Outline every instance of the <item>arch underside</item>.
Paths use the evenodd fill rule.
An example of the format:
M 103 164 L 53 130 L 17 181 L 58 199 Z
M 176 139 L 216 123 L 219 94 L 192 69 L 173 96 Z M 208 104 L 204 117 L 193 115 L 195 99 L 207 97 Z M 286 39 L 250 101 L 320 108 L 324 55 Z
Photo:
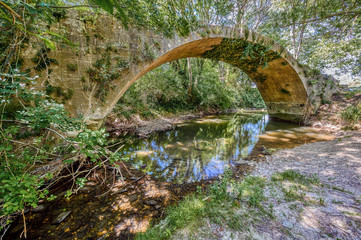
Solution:
M 131 80 L 129 86 L 146 73 L 165 63 L 182 58 L 193 57 L 198 57 L 222 61 L 237 67 L 247 74 L 255 83 L 263 99 L 267 106 L 269 114 L 274 117 L 292 121 L 298 121 L 302 120 L 304 110 L 307 100 L 307 90 L 299 75 L 289 61 L 281 56 L 283 54 L 272 50 L 272 46 L 269 47 L 240 38 L 235 39 L 218 37 L 197 40 L 177 47 L 161 56 L 146 67 Z

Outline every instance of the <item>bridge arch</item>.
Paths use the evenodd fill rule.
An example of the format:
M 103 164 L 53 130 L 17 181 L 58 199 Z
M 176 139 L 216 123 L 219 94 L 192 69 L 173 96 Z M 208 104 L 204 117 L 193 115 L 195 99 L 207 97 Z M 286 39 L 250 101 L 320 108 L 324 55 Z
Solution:
M 256 85 L 268 109 L 269 115 L 291 121 L 301 121 L 303 116 L 308 97 L 307 86 L 307 82 L 303 70 L 288 52 L 279 45 L 270 39 L 257 33 L 244 32 L 240 32 L 238 36 L 233 32 L 230 38 L 228 31 L 217 34 L 217 36 L 200 37 L 199 35 L 185 39 L 176 39 L 170 43 L 166 44 L 164 49 L 158 53 L 159 57 L 152 61 L 140 64 L 141 67 L 136 69 L 135 74 L 131 76 L 122 90 L 121 89 L 110 105 L 115 105 L 116 103 L 124 93 L 133 83 L 147 73 L 160 66 L 166 63 L 179 59 L 191 57 L 197 57 L 222 61 L 237 67 L 247 74 Z
M 90 128 L 99 128 L 105 119 L 125 92 L 135 81 L 148 72 L 163 64 L 178 59 L 190 57 L 197 57 L 223 61 L 239 68 L 244 72 L 254 81 L 266 104 L 270 115 L 287 120 L 298 121 L 302 119 L 311 96 L 315 91 L 311 89 L 303 69 L 287 51 L 273 40 L 257 33 L 244 29 L 216 26 L 206 26 L 184 37 L 175 35 L 170 39 L 158 33 L 131 28 L 125 30 L 119 21 L 108 15 L 100 14 L 88 21 L 85 12 L 69 10 L 68 15 L 73 17 L 61 19 L 59 23 L 50 26 L 50 31 L 62 33 L 67 32 L 67 38 L 77 46 L 76 48 L 69 47 L 59 43 L 56 50 L 48 51 L 41 50 L 40 44 L 36 48 L 37 39 L 33 39 L 30 47 L 23 51 L 24 69 L 30 71 L 32 75 L 42 75 L 37 80 L 40 87 L 52 89 L 57 89 L 56 93 L 67 93 L 65 97 L 60 97 L 68 110 L 73 116 L 81 116 Z M 34 62 L 34 58 L 39 58 L 39 52 L 46 56 L 45 63 L 52 62 L 39 72 L 39 61 Z M 109 68 L 94 69 L 105 63 Z M 105 75 L 109 76 L 107 80 L 102 79 Z M 103 93 L 100 99 L 99 92 Z

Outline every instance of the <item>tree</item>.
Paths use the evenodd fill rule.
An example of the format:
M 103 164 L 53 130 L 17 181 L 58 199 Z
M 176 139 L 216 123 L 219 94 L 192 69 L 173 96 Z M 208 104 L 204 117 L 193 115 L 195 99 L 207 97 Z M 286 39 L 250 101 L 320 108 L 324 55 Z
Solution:
M 347 0 L 343 1 L 333 0 L 292 0 L 288 1 L 280 0 L 275 0 L 270 11 L 268 20 L 262 25 L 260 31 L 281 42 L 281 44 L 286 46 L 300 62 L 307 64 L 314 68 L 324 69 L 329 68 L 336 68 L 344 72 L 351 72 L 355 75 L 360 75 L 360 63 L 359 61 L 361 54 L 360 48 L 361 44 L 361 22 L 360 18 L 361 12 L 361 5 L 359 1 L 355 0 Z

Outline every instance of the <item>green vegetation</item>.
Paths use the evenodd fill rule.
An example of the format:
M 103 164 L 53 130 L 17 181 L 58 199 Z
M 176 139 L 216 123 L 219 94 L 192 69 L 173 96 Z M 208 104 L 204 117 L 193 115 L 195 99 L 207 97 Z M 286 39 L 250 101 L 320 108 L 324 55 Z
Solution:
M 293 211 L 302 211 L 303 207 L 311 204 L 318 205 L 325 205 L 325 200 L 321 195 L 314 199 L 305 199 L 304 197 L 306 192 L 312 192 L 312 186 L 316 187 L 321 186 L 316 175 L 308 176 L 294 170 L 288 170 L 281 172 L 276 172 L 269 181 L 265 178 L 253 176 L 248 176 L 241 180 L 236 180 L 231 178 L 231 173 L 226 171 L 220 180 L 216 181 L 205 190 L 198 189 L 197 194 L 189 196 L 182 200 L 176 205 L 167 208 L 166 215 L 164 219 L 158 222 L 145 232 L 137 235 L 137 239 L 168 239 L 172 237 L 188 239 L 194 237 L 201 236 L 207 239 L 213 237 L 211 226 L 226 229 L 227 232 L 235 230 L 243 236 L 252 236 L 254 230 L 251 226 L 260 225 L 275 222 L 274 203 L 279 203 L 278 205 Z M 282 231 L 287 231 L 287 229 L 282 229 Z
M 1 110 L 0 133 L 0 197 L 1 201 L 0 210 L 0 230 L 10 223 L 16 213 L 23 212 L 26 208 L 36 207 L 40 199 L 52 200 L 57 196 L 49 195 L 49 188 L 63 176 L 54 175 L 49 172 L 44 175 L 35 174 L 39 165 L 45 165 L 52 161 L 61 161 L 72 170 L 69 176 L 73 176 L 73 186 L 69 186 L 69 195 L 85 183 L 86 178 L 79 169 L 73 169 L 73 165 L 79 161 L 93 163 L 94 167 L 89 172 L 107 164 L 112 164 L 126 160 L 104 148 L 108 145 L 106 130 L 94 131 L 86 130 L 79 120 L 69 117 L 62 104 L 58 104 L 43 92 L 31 90 L 35 79 L 27 77 L 27 75 L 14 70 L 11 74 L 0 74 L 0 96 L 2 100 L 0 106 Z M 77 138 L 67 138 L 63 135 L 68 131 L 79 131 Z M 13 109 L 14 105 L 19 107 Z
M 34 68 L 36 71 L 40 72 L 50 67 L 52 63 L 53 64 L 57 64 L 58 63 L 56 59 L 50 58 L 48 56 L 49 51 L 50 53 L 50 49 L 48 48 L 41 48 L 40 50 L 32 60 L 36 65 Z
M 263 194 L 263 190 L 266 185 L 266 180 L 262 178 L 249 176 L 243 182 L 236 182 L 232 180 L 230 170 L 224 174 L 221 180 L 213 183 L 207 191 L 198 190 L 197 194 L 188 196 L 177 205 L 168 208 L 166 214 L 166 218 L 143 234 L 138 234 L 137 239 L 167 239 L 180 230 L 192 233 L 192 230 L 206 225 L 208 222 L 226 226 L 234 230 L 238 230 L 247 231 L 248 226 L 254 221 L 261 220 L 262 217 L 271 216 L 271 208 L 264 208 L 262 201 L 266 199 Z M 261 217 L 259 219 L 249 216 L 257 214 Z
M 341 114 L 342 119 L 347 123 L 347 125 L 352 127 L 353 126 L 361 121 L 361 104 L 359 103 L 360 104 L 350 106 L 343 110 L 343 111 Z
M 78 70 L 78 65 L 76 64 L 67 64 L 67 67 L 69 70 L 74 72 Z
M 248 74 L 256 75 L 253 80 L 262 84 L 267 79 L 261 74 L 257 74 L 257 69 L 261 67 L 265 68 L 268 67 L 268 63 L 278 58 L 280 58 L 279 54 L 270 50 L 270 47 L 264 46 L 260 44 L 254 44 L 242 39 L 223 39 L 221 44 L 206 52 L 201 57 L 217 60 L 221 60 L 238 67 L 239 68 Z
M 322 70 L 332 67 L 336 68 L 342 72 L 352 72 L 355 76 L 359 76 L 361 70 L 359 62 L 361 52 L 360 23 L 361 6 L 357 0 L 328 0 L 312 1 L 296 0 L 288 1 L 284 0 L 216 1 L 198 1 L 182 0 L 178 1 L 162 0 L 145 1 L 141 0 L 132 1 L 124 0 L 119 1 L 109 0 L 92 0 L 97 3 L 105 10 L 119 18 L 125 27 L 135 25 L 145 29 L 152 29 L 168 36 L 172 36 L 176 31 L 179 35 L 186 36 L 192 31 L 197 31 L 203 36 L 210 35 L 203 28 L 209 24 L 234 26 L 256 31 L 269 37 L 288 49 L 296 59 L 314 69 Z
M 292 170 L 286 170 L 286 171 L 274 174 L 271 179 L 272 179 L 272 181 L 280 184 L 284 197 L 287 201 L 304 201 L 304 197 L 305 195 L 304 191 L 311 188 L 313 184 L 314 185 L 318 185 L 319 184 L 319 180 L 316 175 L 311 176 L 307 176 L 302 174 L 298 171 Z M 288 182 L 292 183 L 290 185 L 286 184 L 286 185 L 283 183 Z
M 173 113 L 185 111 L 202 110 L 221 110 L 233 108 L 265 108 L 265 105 L 258 91 L 252 84 L 248 76 L 235 67 L 221 62 L 215 62 L 210 60 L 196 59 L 185 59 L 176 61 L 164 65 L 154 70 L 143 77 L 132 85 L 120 100 L 114 112 L 122 115 L 126 117 L 136 113 L 144 117 L 151 117 L 155 114 L 163 112 L 169 112 Z M 191 65 L 187 65 L 187 61 L 190 61 Z
M 272 180 L 275 181 L 283 181 L 287 180 L 293 182 L 302 184 L 306 185 L 313 184 L 317 184 L 319 183 L 319 179 L 314 175 L 315 176 L 306 176 L 297 171 L 293 170 L 289 170 L 279 173 L 276 174 L 272 176 Z
M 71 99 L 73 95 L 73 91 L 70 89 L 69 88 L 66 92 L 63 88 L 59 87 L 55 87 L 51 85 L 49 84 L 51 83 L 46 82 L 46 86 L 47 85 L 45 90 L 47 95 L 56 97 L 60 98 L 61 96 L 64 100 L 68 100 Z
M 87 73 L 91 82 L 94 82 L 98 84 L 95 96 L 103 101 L 107 95 L 110 89 L 116 86 L 111 85 L 112 81 L 121 77 L 122 71 L 128 68 L 129 63 L 118 57 L 112 57 L 111 52 L 115 50 L 110 46 L 108 46 L 104 49 L 99 49 L 100 54 L 101 52 L 101 57 L 94 63 L 92 67 L 87 70 Z M 91 88 L 89 87 L 87 88 L 84 84 L 85 89 Z

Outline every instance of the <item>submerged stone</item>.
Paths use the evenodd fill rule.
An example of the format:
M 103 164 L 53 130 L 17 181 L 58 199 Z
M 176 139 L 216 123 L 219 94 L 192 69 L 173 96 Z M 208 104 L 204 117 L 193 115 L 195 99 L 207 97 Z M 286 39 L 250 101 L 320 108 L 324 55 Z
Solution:
M 136 201 L 138 198 L 138 196 L 136 195 L 132 195 L 129 197 L 129 201 L 132 202 Z
M 40 212 L 45 210 L 47 208 L 43 205 L 38 205 L 37 207 L 32 210 L 32 212 L 36 212 L 34 213 Z
M 158 202 L 154 200 L 149 200 L 144 202 L 146 203 L 144 204 L 155 206 L 153 205 L 157 205 Z
M 70 211 L 66 211 L 61 213 L 60 213 L 52 223 L 53 224 L 58 224 L 64 221 L 67 216 L 72 212 Z

